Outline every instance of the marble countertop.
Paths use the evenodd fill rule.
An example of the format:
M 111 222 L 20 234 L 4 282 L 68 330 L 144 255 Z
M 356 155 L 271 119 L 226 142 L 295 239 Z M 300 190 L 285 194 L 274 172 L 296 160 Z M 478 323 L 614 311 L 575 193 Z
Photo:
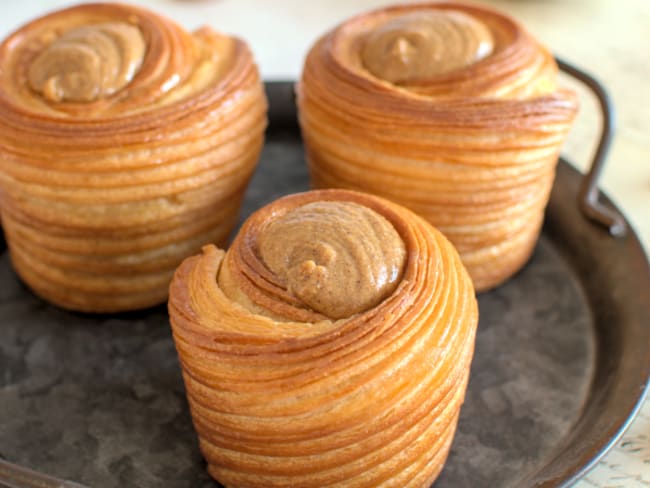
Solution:
M 623 211 L 634 226 L 647 252 L 650 244 L 650 113 L 650 53 L 648 46 L 650 27 L 650 2 L 643 0 L 616 2 L 605 0 L 483 0 L 475 3 L 490 5 L 509 13 L 522 22 L 556 54 L 592 73 L 607 86 L 617 109 L 617 133 L 600 185 Z M 299 2 L 291 0 L 129 0 L 170 16 L 189 29 L 207 23 L 219 30 L 236 34 L 249 40 L 266 80 L 297 79 L 306 50 L 318 35 L 345 18 L 359 12 L 390 3 L 378 0 L 318 0 Z M 650 401 L 646 401 L 637 417 L 623 438 L 609 454 L 581 480 L 573 488 L 635 488 L 650 487 Z M 583 87 L 565 80 L 581 94 L 581 112 L 563 152 L 581 171 L 586 168 L 593 152 L 600 122 L 596 102 Z M 4 36 L 20 24 L 44 12 L 74 3 L 62 0 L 22 0 L 18 2 L 4 2 L 0 8 L 0 38 Z

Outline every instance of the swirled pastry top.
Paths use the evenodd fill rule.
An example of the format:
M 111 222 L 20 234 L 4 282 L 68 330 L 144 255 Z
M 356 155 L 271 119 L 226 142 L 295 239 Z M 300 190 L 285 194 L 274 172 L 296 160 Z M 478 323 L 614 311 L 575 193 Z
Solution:
M 186 31 L 172 21 L 140 8 L 119 4 L 83 4 L 46 15 L 24 26 L 6 39 L 0 47 L 0 103 L 10 107 L 21 116 L 77 120 L 122 118 L 167 109 L 173 105 L 182 112 L 184 102 L 193 97 L 199 105 L 208 103 L 228 86 L 236 86 L 232 78 L 241 78 L 252 66 L 252 57 L 242 41 L 203 28 L 193 34 Z
M 360 15 L 345 22 L 323 37 L 309 54 L 306 66 L 319 61 L 342 83 L 359 85 L 361 90 L 381 93 L 387 89 L 395 90 L 405 96 L 441 100 L 453 98 L 480 98 L 521 99 L 553 93 L 556 89 L 557 66 L 549 52 L 542 46 L 519 24 L 510 18 L 490 9 L 458 3 L 441 3 L 397 5 Z
M 122 22 L 107 22 L 77 27 L 64 33 L 42 50 L 29 66 L 28 79 L 30 87 L 49 101 L 91 102 L 109 96 L 127 85 L 139 70 L 145 54 L 145 43 L 141 32 L 136 26 Z
M 344 318 L 373 307 L 394 290 L 401 275 L 405 258 L 404 243 L 391 224 L 382 216 L 368 208 L 352 202 L 312 202 L 292 210 L 274 220 L 261 231 L 257 239 L 260 256 L 268 268 L 290 292 L 312 309 L 332 319 Z
M 247 219 L 225 256 L 217 279 L 219 287 L 231 302 L 237 303 L 252 312 L 281 322 L 296 321 L 308 323 L 345 319 L 368 312 L 393 296 L 404 283 L 403 278 L 409 259 L 417 257 L 408 255 L 409 243 L 398 218 L 380 200 L 352 192 L 320 191 L 294 195 L 277 201 L 257 211 Z
M 377 77 L 390 82 L 410 81 L 429 78 L 465 67 L 491 54 L 494 47 L 491 33 L 487 26 L 475 18 L 460 11 L 449 10 L 432 11 L 408 13 L 399 15 L 383 24 L 368 35 L 363 44 L 361 55 L 363 65 Z

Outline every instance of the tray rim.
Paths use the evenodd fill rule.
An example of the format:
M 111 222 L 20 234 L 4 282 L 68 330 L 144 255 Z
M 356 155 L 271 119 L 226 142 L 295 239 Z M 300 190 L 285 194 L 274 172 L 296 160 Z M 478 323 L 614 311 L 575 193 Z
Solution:
M 547 234 L 576 275 L 588 299 L 593 299 L 585 269 L 579 269 L 571 259 L 575 252 L 583 250 L 576 242 L 567 243 L 562 237 L 563 230 L 572 232 L 574 236 L 589 236 L 588 242 L 605 248 L 617 246 L 626 248 L 624 255 L 628 260 L 635 259 L 636 271 L 635 284 L 625 283 L 628 302 L 635 302 L 633 294 L 636 289 L 648 299 L 639 299 L 635 305 L 639 313 L 627 322 L 637 319 L 638 328 L 642 332 L 640 344 L 646 343 L 645 349 L 636 352 L 634 359 L 639 359 L 636 377 L 624 379 L 627 393 L 622 404 L 617 405 L 616 417 L 607 430 L 598 435 L 589 447 L 576 450 L 571 438 L 576 428 L 582 428 L 585 411 L 589 411 L 599 373 L 594 371 L 590 388 L 581 411 L 555 452 L 549 455 L 549 463 L 530 474 L 525 480 L 530 486 L 568 488 L 581 478 L 599 462 L 621 438 L 636 416 L 646 397 L 650 396 L 650 322 L 643 329 L 642 318 L 650 316 L 650 261 L 632 225 L 625 215 L 604 192 L 599 193 L 604 207 L 620 215 L 627 226 L 625 235 L 613 236 L 604 228 L 586 218 L 579 209 L 580 186 L 584 177 L 565 157 L 559 157 L 555 181 L 546 214 L 542 232 Z M 269 132 L 282 131 L 292 132 L 297 131 L 301 140 L 295 100 L 295 81 L 283 80 L 265 81 L 269 104 Z M 596 361 L 599 362 L 603 355 L 602 334 L 595 331 L 594 335 L 598 338 L 596 346 Z M 622 351 L 618 357 L 621 361 L 634 362 Z M 609 267 L 617 265 L 615 260 L 607 262 Z M 568 454 L 575 462 L 565 463 Z
M 623 349 L 617 357 L 621 369 L 638 360 L 638 367 L 633 369 L 634 377 L 625 376 L 621 378 L 628 393 L 616 407 L 616 417 L 607 430 L 602 432 L 584 452 L 571 452 L 573 434 L 583 428 L 584 414 L 594 403 L 594 390 L 598 377 L 598 369 L 603 369 L 604 350 L 603 331 L 594 333 L 598 340 L 596 346 L 596 370 L 593 375 L 589 392 L 581 413 L 566 436 L 562 449 L 551 461 L 550 468 L 569 451 L 577 462 L 567 465 L 560 476 L 551 470 L 547 473 L 540 471 L 534 477 L 532 486 L 539 487 L 555 486 L 569 488 L 595 466 L 620 440 L 634 420 L 650 393 L 650 260 L 633 226 L 621 210 L 606 193 L 601 191 L 601 203 L 607 208 L 621 216 L 627 228 L 625 235 L 614 236 L 609 234 L 608 230 L 589 220 L 582 214 L 578 204 L 578 189 L 583 176 L 565 157 L 560 157 L 555 181 L 549 204 L 546 210 L 543 232 L 549 236 L 577 276 L 593 311 L 602 312 L 605 304 L 594 303 L 594 285 L 591 277 L 609 273 L 621 262 L 619 256 L 605 255 L 614 258 L 605 262 L 601 268 L 585 269 L 585 265 L 577 266 L 579 260 L 572 260 L 570 256 L 584 249 L 580 240 L 585 234 L 591 236 L 590 245 L 597 249 L 613 249 L 620 246 L 625 252 L 621 254 L 636 272 L 632 277 L 634 282 L 624 282 L 622 287 L 627 293 L 622 293 L 621 301 L 632 309 L 633 317 L 626 317 L 620 323 L 610 326 L 609 332 L 619 332 L 621 325 L 639 331 L 639 337 L 628 337 Z M 608 317 L 595 314 L 594 325 L 597 329 Z M 632 356 L 626 354 L 627 350 L 640 337 Z M 572 201 L 562 196 L 568 193 L 576 198 Z M 612 288 L 622 282 L 611 284 Z
M 567 488 L 580 479 L 600 461 L 617 443 L 634 420 L 650 390 L 650 323 L 643 325 L 643 317 L 650 318 L 650 261 L 633 227 L 622 212 L 605 194 L 601 193 L 603 203 L 623 217 L 628 229 L 627 235 L 616 238 L 609 235 L 607 231 L 584 218 L 577 203 L 578 189 L 582 175 L 565 158 L 560 158 L 557 169 L 557 176 L 547 211 L 543 230 L 577 276 L 593 310 L 592 296 L 589 292 L 593 285 L 588 284 L 589 272 L 571 260 L 577 250 L 584 250 L 577 241 L 584 236 L 588 236 L 588 246 L 605 249 L 625 248 L 624 258 L 607 261 L 603 268 L 616 267 L 617 263 L 634 261 L 636 273 L 632 284 L 624 284 L 627 291 L 636 288 L 640 291 L 635 317 L 625 318 L 629 322 L 637 318 L 636 328 L 629 329 L 635 324 L 628 324 L 627 330 L 641 330 L 647 340 L 638 341 L 638 349 L 632 359 L 640 359 L 635 377 L 625 377 L 624 401 L 618 405 L 614 417 L 587 446 L 579 444 L 582 438 L 574 434 L 586 429 L 584 419 L 593 403 L 599 377 L 597 369 L 604 367 L 601 360 L 603 353 L 602 332 L 593 331 L 597 339 L 596 350 L 596 367 L 583 405 L 577 417 L 553 451 L 539 461 L 547 463 L 537 466 L 525 479 L 526 486 Z M 269 126 L 266 134 L 285 132 L 302 140 L 299 130 L 295 102 L 293 81 L 266 81 L 265 86 L 269 102 Z M 617 358 L 621 364 L 626 361 L 624 347 Z M 602 415 L 591 422 L 592 428 L 601 425 L 598 421 L 603 421 Z M 7 252 L 4 239 L 0 239 L 0 252 Z M 628 337 L 623 346 L 638 339 Z M 608 270 L 596 269 L 595 276 L 600 271 L 606 274 Z M 628 301 L 633 300 L 627 292 Z M 568 228 L 572 233 L 566 234 Z

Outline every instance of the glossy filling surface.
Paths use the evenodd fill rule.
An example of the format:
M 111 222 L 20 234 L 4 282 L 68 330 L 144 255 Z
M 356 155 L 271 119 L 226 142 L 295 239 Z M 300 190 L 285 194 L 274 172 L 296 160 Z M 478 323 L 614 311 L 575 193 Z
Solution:
M 110 95 L 122 89 L 130 82 L 141 67 L 146 50 L 146 45 L 142 34 L 138 27 L 121 22 L 107 22 L 74 28 L 65 33 L 40 52 L 31 64 L 28 73 L 28 81 L 31 88 L 49 101 L 90 102 Z
M 386 81 L 395 83 L 426 79 L 466 67 L 490 55 L 494 49 L 494 40 L 487 26 L 479 20 L 463 12 L 452 10 L 431 10 L 420 12 L 412 12 L 397 16 L 375 29 L 367 36 L 361 51 L 361 59 L 363 66 L 375 76 Z
M 404 243 L 392 224 L 385 218 L 367 207 L 351 202 L 324 201 L 309 203 L 291 210 L 274 220 L 261 231 L 257 238 L 259 253 L 263 262 L 289 292 L 313 310 L 333 319 L 345 318 L 372 308 L 393 291 L 401 278 L 406 255 Z

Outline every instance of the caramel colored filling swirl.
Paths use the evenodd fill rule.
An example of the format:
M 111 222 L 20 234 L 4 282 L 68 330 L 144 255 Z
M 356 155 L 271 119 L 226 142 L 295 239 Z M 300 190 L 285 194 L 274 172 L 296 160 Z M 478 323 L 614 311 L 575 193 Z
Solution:
M 404 243 L 391 223 L 382 216 L 367 207 L 351 202 L 311 202 L 291 210 L 266 226 L 258 237 L 258 247 L 261 259 L 288 291 L 310 308 L 332 319 L 346 318 L 354 314 L 368 310 L 394 291 L 401 277 L 406 255 Z
M 490 55 L 494 49 L 494 41 L 489 29 L 482 22 L 467 14 L 453 10 L 431 10 L 433 11 L 408 13 L 392 19 L 369 34 L 362 48 L 361 56 L 364 67 L 377 77 L 392 83 L 406 82 L 430 78 L 468 66 Z
M 443 235 L 407 209 L 368 194 L 339 190 L 318 190 L 286 196 L 250 215 L 227 252 L 208 244 L 199 255 L 188 258 L 179 267 L 170 286 L 168 310 L 191 411 L 210 474 L 224 486 L 289 487 L 362 486 L 429 487 L 440 471 L 447 456 L 465 393 L 474 346 L 478 312 L 474 290 L 455 249 Z M 358 296 L 363 288 L 355 284 L 355 273 L 366 277 L 369 269 L 384 272 L 399 269 L 399 285 L 370 311 L 339 320 L 326 320 L 325 316 L 287 319 L 288 301 L 283 308 L 278 302 L 286 298 L 270 269 L 277 258 L 281 274 L 293 252 L 305 253 L 296 262 L 317 258 L 324 251 L 312 250 L 322 242 L 338 252 L 326 269 L 346 273 L 333 286 L 352 286 L 349 295 Z M 363 254 L 372 263 L 368 269 L 345 257 L 349 239 L 353 255 Z M 234 286 L 224 290 L 223 274 L 229 269 Z M 257 307 L 247 305 L 241 295 L 254 296 Z M 401 270 L 402 251 L 396 252 L 390 243 L 408 254 Z M 276 250 L 266 248 L 274 241 Z M 254 284 L 259 294 L 250 293 Z
M 146 45 L 142 34 L 137 27 L 123 22 L 106 22 L 76 28 L 66 32 L 47 47 L 37 56 L 29 67 L 28 80 L 31 89 L 42 95 L 46 100 L 54 102 L 78 102 L 87 103 L 110 96 L 125 87 L 134 77 L 138 71 L 145 55 Z

